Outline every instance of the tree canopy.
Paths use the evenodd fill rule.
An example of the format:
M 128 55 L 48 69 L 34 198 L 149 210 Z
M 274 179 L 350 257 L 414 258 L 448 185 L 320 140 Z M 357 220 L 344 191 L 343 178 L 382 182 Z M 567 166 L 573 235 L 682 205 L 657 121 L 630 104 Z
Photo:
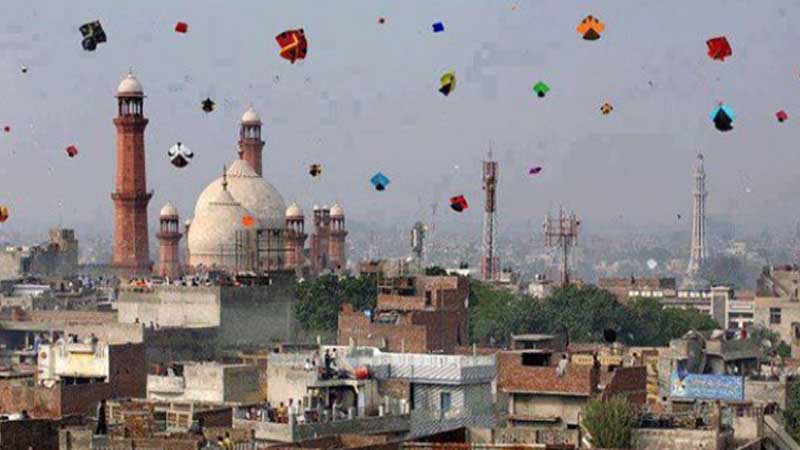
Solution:
M 295 306 L 295 313 L 298 320 L 305 330 L 328 331 L 333 331 L 337 330 L 339 309 L 343 303 L 352 303 L 355 309 L 361 311 L 375 308 L 377 296 L 377 288 L 374 276 L 348 277 L 341 277 L 331 274 L 297 282 L 297 302 Z

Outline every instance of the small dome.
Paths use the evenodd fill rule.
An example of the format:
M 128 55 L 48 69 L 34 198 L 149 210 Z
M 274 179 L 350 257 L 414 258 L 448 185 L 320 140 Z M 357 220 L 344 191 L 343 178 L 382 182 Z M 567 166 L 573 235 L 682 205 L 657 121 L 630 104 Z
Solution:
M 333 217 L 344 217 L 344 212 L 342 207 L 337 203 L 330 209 L 330 216 Z
M 316 211 L 318 211 L 320 209 L 319 205 L 314 204 L 316 205 L 313 206 L 313 210 Z
M 135 76 L 130 72 L 120 83 L 117 90 L 118 95 L 141 96 L 143 93 L 143 89 L 141 84 Z
M 192 222 L 192 220 L 191 219 L 187 219 L 184 223 L 184 226 L 187 228 L 191 226 Z
M 297 203 L 293 203 L 287 208 L 286 213 L 286 217 L 301 217 L 303 216 L 303 212 L 302 210 Z
M 241 118 L 241 123 L 261 123 L 260 117 L 256 111 L 250 106 Z
M 174 205 L 170 202 L 168 202 L 161 208 L 160 213 L 160 217 L 178 217 L 178 212 Z

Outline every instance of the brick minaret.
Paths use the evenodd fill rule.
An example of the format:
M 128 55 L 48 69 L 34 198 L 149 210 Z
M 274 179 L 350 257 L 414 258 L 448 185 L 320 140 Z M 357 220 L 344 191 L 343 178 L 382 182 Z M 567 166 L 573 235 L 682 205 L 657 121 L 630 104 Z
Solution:
M 348 233 L 345 227 L 345 218 L 343 209 L 339 204 L 335 204 L 330 210 L 330 237 L 328 241 L 328 250 L 329 262 L 328 267 L 337 272 L 345 268 L 346 264 L 346 237 Z
M 292 270 L 299 274 L 301 273 L 305 262 L 304 253 L 304 248 L 307 235 L 304 231 L 304 217 L 302 209 L 294 202 L 286 211 L 286 243 L 285 268 Z
M 262 123 L 258 114 L 250 107 L 243 115 L 241 119 L 239 147 L 239 158 L 248 162 L 255 172 L 260 176 L 262 175 L 262 151 L 265 143 L 261 138 L 261 129 Z
M 157 236 L 159 243 L 159 267 L 158 272 L 160 276 L 173 278 L 177 278 L 181 276 L 181 269 L 179 253 L 179 245 L 182 235 L 179 230 L 179 217 L 177 209 L 169 202 L 161 210 L 159 216 L 160 226 L 160 230 Z
M 117 94 L 118 104 L 118 115 L 113 121 L 117 129 L 117 158 L 115 192 L 111 194 L 115 209 L 114 220 L 114 241 L 113 266 L 119 269 L 123 275 L 136 275 L 149 274 L 152 266 L 149 256 L 147 206 L 153 192 L 147 192 L 146 179 L 144 139 L 144 131 L 148 121 L 143 115 L 143 95 L 141 83 L 130 73 L 119 85 Z
M 319 273 L 329 267 L 328 262 L 328 242 L 330 234 L 330 212 L 328 206 L 319 207 L 315 205 L 313 213 L 314 225 L 314 230 L 311 239 L 311 268 L 313 273 Z

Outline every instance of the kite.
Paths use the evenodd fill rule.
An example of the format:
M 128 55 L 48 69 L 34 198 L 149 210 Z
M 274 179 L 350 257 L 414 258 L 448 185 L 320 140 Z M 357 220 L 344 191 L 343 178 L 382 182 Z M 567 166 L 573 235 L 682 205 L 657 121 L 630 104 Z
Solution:
M 579 34 L 586 40 L 596 40 L 600 38 L 600 34 L 604 31 L 605 25 L 598 19 L 589 14 L 587 17 L 583 19 L 576 29 Z
M 604 103 L 601 108 L 601 111 L 603 115 L 608 115 L 612 110 L 613 112 L 613 106 L 608 103 Z
M 276 41 L 280 47 L 280 56 L 288 60 L 294 65 L 296 59 L 304 59 L 307 53 L 307 41 L 305 37 L 303 28 L 292 30 L 288 30 L 275 37 Z
M 785 111 L 781 110 L 776 113 L 776 117 L 778 121 L 782 123 L 788 119 L 788 115 Z
M 85 51 L 93 51 L 97 49 L 97 44 L 106 42 L 106 35 L 99 21 L 93 21 L 80 26 L 79 29 L 83 37 L 82 46 Z
M 4 129 L 3 127 L 4 132 L 9 133 L 11 131 L 11 127 L 7 125 L 5 127 L 4 125 Z
M 730 108 L 720 102 L 719 106 L 712 111 L 710 118 L 714 122 L 715 128 L 722 132 L 729 131 L 733 129 L 732 125 L 735 120 L 736 116 L 735 112 Z
M 28 72 L 28 67 L 24 65 L 22 66 L 21 67 L 21 71 L 23 74 Z
M 443 32 L 444 30 L 444 26 L 442 22 L 436 22 L 432 24 L 433 32 L 436 33 Z
M 540 166 L 534 166 L 529 169 L 529 175 L 534 175 L 539 174 L 542 170 L 543 168 Z
M 179 142 L 168 150 L 168 155 L 173 165 L 179 168 L 182 168 L 188 165 L 189 161 L 193 158 L 194 154 L 189 148 L 182 145 L 181 142 Z
M 549 86 L 545 83 L 542 81 L 540 81 L 534 85 L 533 89 L 537 94 L 539 98 L 545 97 L 545 96 L 550 90 Z
M 320 176 L 322 172 L 322 168 L 320 164 L 311 164 L 309 167 L 309 173 L 312 177 L 316 177 Z
M 188 24 L 184 22 L 177 22 L 175 26 L 175 32 L 180 33 L 186 33 L 188 30 Z
M 377 191 L 383 191 L 389 184 L 391 182 L 389 178 L 380 172 L 378 172 L 372 177 L 370 181 Z
M 380 24 L 384 24 L 386 20 L 384 17 L 379 17 L 378 19 L 378 23 Z
M 441 84 L 441 88 L 440 86 L 439 92 L 446 96 L 448 96 L 455 89 L 456 81 L 455 72 L 447 72 L 440 78 Z
M 713 59 L 716 60 L 724 61 L 725 58 L 732 55 L 732 50 L 730 44 L 724 36 L 712 38 L 706 41 L 708 48 L 708 56 Z
M 457 212 L 461 212 L 468 208 L 468 204 L 466 199 L 463 195 L 459 195 L 450 198 L 450 208 Z
M 67 147 L 66 150 L 67 155 L 71 158 L 75 157 L 78 153 L 78 149 L 73 145 L 71 145 Z
M 242 217 L 242 225 L 247 228 L 249 228 L 253 226 L 255 222 L 255 221 L 253 217 L 249 215 L 246 215 Z
M 207 97 L 206 99 L 202 101 L 202 110 L 207 113 L 209 113 L 213 111 L 214 110 L 215 102 L 211 99 Z
M 6 221 L 9 217 L 9 211 L 7 207 L 5 206 L 0 206 L 0 223 L 6 222 Z

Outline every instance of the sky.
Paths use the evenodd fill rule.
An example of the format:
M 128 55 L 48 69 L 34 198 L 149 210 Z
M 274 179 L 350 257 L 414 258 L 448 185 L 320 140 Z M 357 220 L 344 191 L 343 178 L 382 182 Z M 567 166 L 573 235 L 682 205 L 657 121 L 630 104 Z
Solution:
M 12 129 L 0 135 L 0 203 L 11 209 L 11 219 L 0 226 L 16 231 L 56 224 L 111 230 L 115 156 L 116 85 L 132 69 L 145 89 L 147 183 L 155 192 L 149 207 L 151 227 L 162 204 L 172 200 L 183 218 L 191 218 L 197 194 L 236 157 L 239 117 L 252 104 L 264 121 L 264 173 L 288 203 L 298 201 L 308 214 L 313 204 L 342 204 L 350 221 L 390 225 L 430 219 L 433 204 L 437 204 L 436 223 L 443 229 L 478 229 L 482 214 L 480 163 L 490 149 L 499 163 L 498 210 L 501 229 L 538 229 L 544 215 L 562 205 L 578 213 L 586 224 L 687 227 L 691 209 L 692 165 L 698 149 L 706 155 L 709 213 L 743 224 L 794 225 L 800 201 L 798 141 L 800 122 L 800 59 L 796 58 L 800 32 L 789 19 L 800 16 L 800 2 L 716 0 L 503 1 L 455 0 L 354 1 L 180 0 L 161 1 L 55 0 L 5 0 L 0 27 L 0 124 Z M 293 64 L 279 56 L 275 35 L 302 26 L 310 44 L 306 59 Z M 83 51 L 78 26 L 99 19 L 109 39 L 94 52 Z M 716 131 L 708 116 L 720 100 L 738 113 L 732 132 Z M 607 25 L 599 41 L 584 41 L 574 28 L 589 13 Z M 734 53 L 722 63 L 706 56 L 706 39 L 725 35 Z M 188 168 L 178 169 L 170 164 L 166 152 L 178 140 L 196 153 Z M 456 72 L 456 90 L 446 97 L 438 92 L 440 76 L 449 70 Z M 448 209 L 448 198 L 464 194 L 471 207 L 460 215 Z M 373 190 L 368 179 L 379 170 L 392 179 L 384 192 Z M 545 98 L 537 98 L 531 87 L 541 79 L 552 88 Z M 306 172 L 309 163 L 323 164 L 323 176 L 315 181 Z M 199 106 L 205 96 L 216 100 L 218 109 L 207 115 Z M 176 21 L 189 23 L 188 34 L 174 33 Z M 774 117 L 783 108 L 790 119 L 781 125 Z M 66 157 L 66 146 L 78 146 L 78 157 Z M 445 32 L 433 34 L 431 24 L 443 21 Z M 605 101 L 615 108 L 608 116 L 599 112 Z M 527 175 L 531 165 L 545 168 L 538 176 Z

